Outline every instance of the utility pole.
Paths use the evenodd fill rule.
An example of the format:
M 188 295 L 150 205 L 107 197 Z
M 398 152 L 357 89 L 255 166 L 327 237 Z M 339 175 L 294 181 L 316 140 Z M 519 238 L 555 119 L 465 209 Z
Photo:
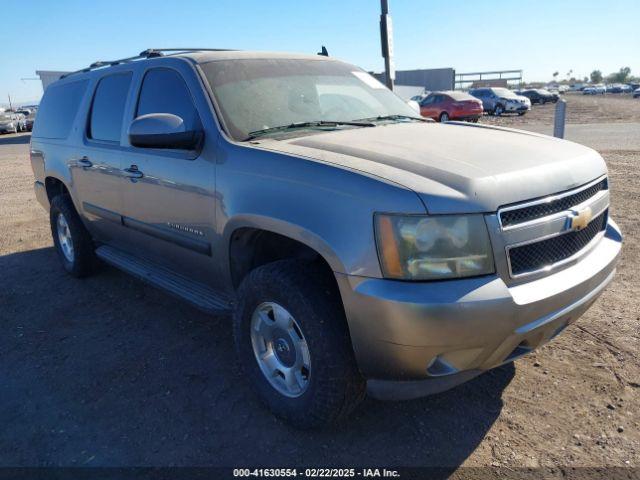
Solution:
M 10 94 L 8 94 L 9 106 L 10 111 L 13 111 L 12 105 L 11 98 Z
M 393 42 L 392 21 L 388 11 L 388 0 L 381 0 L 381 10 L 380 25 L 381 37 L 382 55 L 385 60 L 385 74 L 386 86 L 392 91 L 394 87 L 395 73 L 395 67 L 393 59 Z

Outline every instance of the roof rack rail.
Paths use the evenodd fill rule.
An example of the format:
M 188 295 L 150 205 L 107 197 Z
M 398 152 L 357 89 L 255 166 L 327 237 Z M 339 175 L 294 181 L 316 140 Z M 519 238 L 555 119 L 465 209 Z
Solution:
M 208 48 L 152 48 L 141 51 L 138 55 L 121 59 L 109 61 L 97 61 L 93 63 L 86 68 L 64 74 L 60 78 L 65 78 L 72 75 L 80 73 L 85 73 L 100 68 L 110 66 L 114 66 L 119 64 L 126 63 L 136 60 L 142 59 L 153 58 L 164 56 L 164 52 L 170 52 L 174 54 L 182 52 L 213 51 L 233 51 L 230 49 Z

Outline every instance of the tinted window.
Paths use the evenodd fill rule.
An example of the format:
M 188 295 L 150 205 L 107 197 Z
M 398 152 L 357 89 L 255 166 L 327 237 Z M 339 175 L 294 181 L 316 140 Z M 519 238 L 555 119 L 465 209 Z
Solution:
M 121 133 L 125 105 L 131 81 L 132 74 L 128 71 L 127 73 L 111 75 L 102 78 L 99 82 L 94 96 L 89 127 L 89 136 L 94 139 L 104 141 L 119 142 Z
M 67 138 L 78 110 L 79 105 L 82 99 L 87 86 L 88 80 L 81 80 L 81 81 L 49 86 L 46 90 L 38 111 L 37 121 L 35 123 L 33 133 L 33 137 L 60 139 Z
M 422 105 L 427 105 L 432 104 L 434 100 L 434 96 L 433 95 L 429 95 L 423 100 Z
M 139 98 L 137 110 L 137 116 L 153 113 L 168 113 L 176 115 L 180 117 L 184 120 L 187 129 L 192 129 L 199 125 L 199 119 L 190 94 L 183 79 L 176 71 L 163 68 L 159 68 L 148 71 L 144 78 Z

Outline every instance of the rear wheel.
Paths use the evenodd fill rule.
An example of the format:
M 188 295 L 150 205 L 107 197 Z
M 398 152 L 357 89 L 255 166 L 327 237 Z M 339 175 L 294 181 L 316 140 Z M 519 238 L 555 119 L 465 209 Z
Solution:
M 443 112 L 440 114 L 439 121 L 442 122 L 448 122 L 449 120 L 449 116 L 447 112 Z
M 92 240 L 75 209 L 69 195 L 58 195 L 52 199 L 50 210 L 50 222 L 54 245 L 66 271 L 74 277 L 83 277 L 91 273 L 95 266 L 96 259 Z
M 259 267 L 250 273 L 241 284 L 238 293 L 239 302 L 234 313 L 234 337 L 237 353 L 248 378 L 261 400 L 277 415 L 299 428 L 314 428 L 336 423 L 344 419 L 364 398 L 365 383 L 357 369 L 344 314 L 339 295 L 329 273 L 312 264 L 295 260 L 282 260 Z

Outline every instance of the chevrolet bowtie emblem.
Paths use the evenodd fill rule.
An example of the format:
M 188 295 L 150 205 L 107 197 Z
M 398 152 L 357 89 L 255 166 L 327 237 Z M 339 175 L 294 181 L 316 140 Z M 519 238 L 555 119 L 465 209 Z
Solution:
M 591 208 L 587 207 L 579 211 L 573 211 L 573 216 L 570 217 L 570 225 L 572 230 L 578 231 L 584 229 L 588 225 L 592 218 L 592 212 Z

